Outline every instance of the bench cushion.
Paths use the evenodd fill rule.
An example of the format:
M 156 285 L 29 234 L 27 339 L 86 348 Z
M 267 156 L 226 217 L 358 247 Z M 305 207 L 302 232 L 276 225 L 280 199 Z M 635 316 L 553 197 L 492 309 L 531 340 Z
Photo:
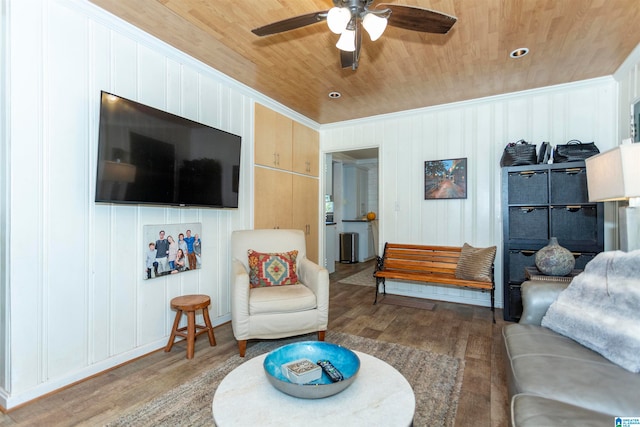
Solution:
M 492 267 L 495 257 L 497 247 L 495 246 L 484 248 L 477 248 L 465 243 L 462 248 L 455 272 L 455 277 L 459 279 L 488 282 L 492 282 Z

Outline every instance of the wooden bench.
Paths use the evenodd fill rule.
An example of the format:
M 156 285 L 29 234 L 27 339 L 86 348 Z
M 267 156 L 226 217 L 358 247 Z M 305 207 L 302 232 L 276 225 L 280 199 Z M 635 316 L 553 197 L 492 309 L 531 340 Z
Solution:
M 492 264 L 491 269 L 491 282 L 458 279 L 455 274 L 462 248 L 458 247 L 386 243 L 382 257 L 377 257 L 377 263 L 374 275 L 376 279 L 376 293 L 374 305 L 377 301 L 380 283 L 383 285 L 383 294 L 386 294 L 385 279 L 392 279 L 440 284 L 476 289 L 483 291 L 490 291 L 491 301 L 491 310 L 495 323 L 494 304 L 495 283 Z

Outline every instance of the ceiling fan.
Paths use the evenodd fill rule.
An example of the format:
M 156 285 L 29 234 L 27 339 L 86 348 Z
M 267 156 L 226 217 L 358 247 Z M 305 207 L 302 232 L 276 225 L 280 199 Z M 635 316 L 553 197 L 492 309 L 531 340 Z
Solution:
M 378 40 L 388 25 L 414 31 L 442 34 L 446 34 L 457 21 L 455 17 L 431 10 L 413 6 L 390 4 L 381 4 L 372 9 L 370 7 L 375 0 L 333 0 L 334 7 L 328 10 L 314 12 L 286 19 L 253 29 L 253 33 L 259 36 L 266 36 L 296 29 L 326 20 L 331 31 L 341 35 L 336 45 L 340 50 L 342 68 L 350 67 L 355 71 L 358 66 L 362 36 L 362 27 L 366 30 L 372 41 Z

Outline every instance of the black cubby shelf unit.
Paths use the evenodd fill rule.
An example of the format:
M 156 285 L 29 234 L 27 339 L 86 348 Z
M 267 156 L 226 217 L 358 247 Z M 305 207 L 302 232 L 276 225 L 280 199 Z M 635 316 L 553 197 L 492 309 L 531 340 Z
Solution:
M 535 266 L 535 252 L 546 245 L 551 237 L 556 237 L 560 245 L 570 250 L 576 259 L 575 269 L 582 269 L 596 255 L 604 250 L 604 218 L 603 203 L 588 202 L 585 162 L 571 162 L 556 164 L 546 164 L 504 167 L 502 171 L 503 256 L 503 265 L 504 319 L 508 321 L 518 321 L 522 312 L 520 286 L 525 280 L 525 267 Z

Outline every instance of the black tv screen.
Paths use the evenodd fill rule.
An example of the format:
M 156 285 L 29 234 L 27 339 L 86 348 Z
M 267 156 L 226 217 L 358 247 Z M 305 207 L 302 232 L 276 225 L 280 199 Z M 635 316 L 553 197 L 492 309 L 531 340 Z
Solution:
M 147 106 L 103 91 L 101 95 L 96 190 L 96 202 L 225 208 L 237 208 L 240 166 L 241 137 L 170 113 Z

